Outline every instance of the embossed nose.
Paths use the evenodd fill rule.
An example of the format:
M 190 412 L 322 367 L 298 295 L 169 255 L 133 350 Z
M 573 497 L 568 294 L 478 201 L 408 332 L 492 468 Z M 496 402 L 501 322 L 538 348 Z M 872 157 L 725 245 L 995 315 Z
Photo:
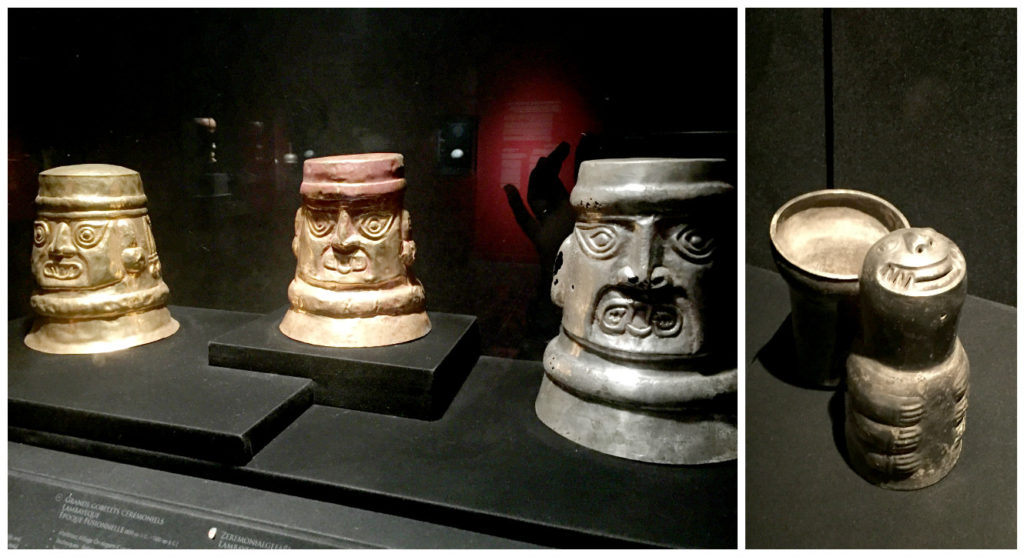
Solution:
M 908 252 L 915 254 L 923 255 L 933 248 L 933 241 L 931 237 L 916 231 L 911 231 L 905 234 L 904 239 Z
M 343 213 L 336 224 L 331 244 L 333 250 L 339 253 L 346 254 L 354 252 L 360 246 L 360 237 L 354 226 L 350 217 Z
M 621 269 L 619 278 L 623 284 L 642 289 L 656 289 L 671 286 L 670 271 L 662 265 L 661 246 L 657 244 L 653 218 L 644 218 L 638 223 L 634 232 L 634 238 L 626 264 Z
M 59 260 L 65 257 L 70 257 L 76 254 L 76 249 L 72 242 L 70 227 L 65 223 L 60 223 L 56 229 L 54 239 L 50 246 L 48 254 L 52 259 Z
M 662 288 L 664 287 L 671 286 L 671 280 L 669 270 L 664 267 L 660 266 L 655 268 L 651 275 L 650 281 L 649 282 L 652 289 Z
M 652 270 L 650 266 L 640 267 L 640 272 L 636 272 L 631 264 L 621 267 L 620 276 L 620 281 L 624 284 L 641 289 L 648 290 L 670 287 L 672 283 L 669 270 L 662 266 L 656 266 Z
M 332 249 L 336 252 L 344 254 L 350 254 L 358 249 L 358 241 L 350 236 L 333 242 L 332 243 Z

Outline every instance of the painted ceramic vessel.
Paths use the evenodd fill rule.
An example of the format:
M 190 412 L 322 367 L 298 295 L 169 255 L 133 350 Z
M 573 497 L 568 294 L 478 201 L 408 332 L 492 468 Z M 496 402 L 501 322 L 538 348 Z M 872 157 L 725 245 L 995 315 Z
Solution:
M 300 188 L 302 203 L 296 214 L 292 247 L 297 259 L 296 274 L 287 291 L 291 306 L 280 325 L 280 330 L 290 338 L 311 344 L 338 347 L 367 347 L 397 344 L 422 337 L 430 331 L 423 288 L 410 270 L 415 257 L 415 244 L 411 237 L 411 219 L 403 204 L 405 186 L 403 158 L 400 154 L 374 153 L 325 157 L 305 161 L 303 181 Z

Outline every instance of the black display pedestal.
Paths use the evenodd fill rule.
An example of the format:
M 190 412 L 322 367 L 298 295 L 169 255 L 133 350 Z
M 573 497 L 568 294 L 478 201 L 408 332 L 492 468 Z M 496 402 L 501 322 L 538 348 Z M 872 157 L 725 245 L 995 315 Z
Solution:
M 253 314 L 171 306 L 171 315 L 182 325 L 177 333 L 160 341 L 106 354 L 84 355 L 52 355 L 31 350 L 22 342 L 32 323 L 29 317 L 8 323 L 8 415 L 12 438 L 31 430 L 231 464 L 242 464 L 312 403 L 310 380 L 207 366 L 205 359 L 205 344 L 214 336 L 255 318 Z
M 603 454 L 572 443 L 543 425 L 535 415 L 534 404 L 544 371 L 541 362 L 481 357 L 449 409 L 440 420 L 429 422 L 314 405 L 244 467 L 252 481 L 267 482 L 289 492 L 341 500 L 360 500 L 374 508 L 554 547 L 736 547 L 737 471 L 736 461 L 700 466 L 671 466 L 638 462 Z
M 20 345 L 20 331 L 9 334 L 11 446 L 30 445 L 60 451 L 61 457 L 20 450 L 8 470 L 11 524 L 17 526 L 15 545 L 90 544 L 95 541 L 132 547 L 176 539 L 181 547 L 214 547 L 202 538 L 211 527 L 226 528 L 235 536 L 226 542 L 299 546 L 360 544 L 405 547 L 500 547 L 530 545 L 562 547 L 736 547 L 736 462 L 699 466 L 665 466 L 617 458 L 578 446 L 543 426 L 533 409 L 543 372 L 541 362 L 479 357 L 441 418 L 430 421 L 321 405 L 310 405 L 309 379 L 206 366 L 206 342 L 253 317 L 249 314 L 172 307 L 183 329 L 168 340 L 101 357 L 47 358 Z M 162 533 L 136 521 L 147 515 L 161 515 L 170 527 Z M 129 528 L 149 539 L 107 535 L 110 526 Z M 86 511 L 99 512 L 94 524 L 74 523 Z M 41 459 L 62 465 L 52 469 L 33 464 Z M 47 521 L 21 520 L 36 512 Z M 90 494 L 68 502 L 68 492 Z M 344 529 L 350 519 L 360 528 Z
M 962 310 L 959 335 L 971 364 L 970 392 L 963 451 L 957 464 L 945 479 L 925 489 L 907 492 L 883 490 L 860 478 L 847 463 L 842 452 L 844 415 L 842 391 L 811 389 L 792 384 L 792 339 L 789 335 L 789 295 L 784 280 L 774 272 L 747 266 L 747 278 L 746 381 L 746 542 L 748 548 L 1014 548 L 1016 543 L 1016 309 L 969 295 Z
M 412 418 L 434 420 L 442 415 L 479 356 L 479 335 L 475 316 L 430 312 L 431 330 L 426 336 L 406 343 L 375 348 L 333 348 L 301 343 L 282 334 L 278 326 L 288 308 L 284 307 L 213 339 L 209 344 L 209 363 L 213 365 L 303 377 L 314 381 L 314 403 Z

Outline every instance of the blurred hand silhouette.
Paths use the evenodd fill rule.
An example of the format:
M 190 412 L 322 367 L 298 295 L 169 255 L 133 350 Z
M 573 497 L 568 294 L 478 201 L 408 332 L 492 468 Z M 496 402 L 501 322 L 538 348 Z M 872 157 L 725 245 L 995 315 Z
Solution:
M 521 197 L 518 189 L 512 183 L 503 186 L 509 204 L 517 223 L 534 246 L 540 258 L 543 272 L 550 276 L 555 257 L 562 242 L 572 231 L 574 220 L 568 192 L 559 177 L 559 172 L 570 151 L 570 145 L 566 142 L 561 142 L 548 156 L 540 158 L 530 174 L 527 192 L 528 210 Z
M 540 359 L 548 340 L 557 334 L 560 324 L 561 312 L 550 299 L 550 292 L 554 263 L 562 242 L 573 232 L 574 216 L 567 189 L 559 177 L 562 166 L 571 149 L 567 142 L 561 142 L 547 157 L 540 157 L 529 176 L 526 205 L 522 199 L 518 190 L 512 183 L 503 186 L 510 207 L 519 226 L 534 246 L 539 256 L 541 268 L 535 287 L 536 291 L 530 302 L 526 316 L 528 331 L 519 355 L 528 359 Z

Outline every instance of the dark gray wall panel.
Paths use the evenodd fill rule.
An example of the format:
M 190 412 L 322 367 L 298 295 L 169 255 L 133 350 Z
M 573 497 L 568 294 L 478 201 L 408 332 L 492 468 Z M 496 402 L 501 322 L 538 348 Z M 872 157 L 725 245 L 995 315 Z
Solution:
M 1016 63 L 1015 10 L 833 10 L 835 147 L 835 186 L 871 191 L 888 199 L 903 211 L 913 226 L 931 226 L 958 243 L 967 258 L 970 294 L 1009 304 L 1016 305 L 1016 188 Z M 756 180 L 748 169 L 748 181 Z
M 746 246 L 748 263 L 773 269 L 768 238 L 768 225 L 775 210 L 789 198 L 804 192 L 825 187 L 825 117 L 823 88 L 822 9 L 782 10 L 748 10 L 746 14 L 746 201 L 747 223 Z

